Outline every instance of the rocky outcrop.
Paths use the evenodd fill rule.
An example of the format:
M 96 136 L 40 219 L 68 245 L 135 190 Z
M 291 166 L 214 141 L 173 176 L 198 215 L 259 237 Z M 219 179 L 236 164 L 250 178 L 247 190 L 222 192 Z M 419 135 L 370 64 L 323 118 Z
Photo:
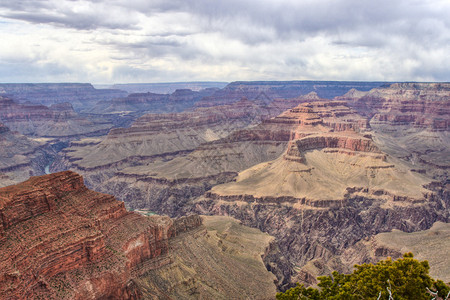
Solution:
M 71 103 L 60 103 L 54 104 L 50 107 L 42 105 L 29 103 L 20 104 L 10 98 L 0 96 L 0 121 L 4 122 L 10 129 L 26 135 L 64 139 L 87 136 L 101 135 L 106 134 L 113 124 L 108 121 L 98 118 L 94 119 L 83 117 L 74 111 Z
M 450 245 L 450 223 L 436 222 L 432 227 L 426 230 L 410 233 L 397 230 L 393 230 L 389 232 L 380 233 L 372 237 L 363 239 L 351 247 L 345 250 L 339 258 L 344 262 L 349 265 L 368 263 L 374 263 L 380 260 L 389 257 L 396 259 L 402 257 L 402 253 L 412 252 L 417 260 L 428 260 L 430 267 L 430 275 L 434 278 L 438 278 L 446 282 L 450 282 L 450 270 L 446 267 L 450 264 L 450 259 L 446 253 Z
M 375 124 L 379 126 L 383 124 L 391 126 L 404 125 L 412 125 L 417 127 L 440 131 L 446 131 L 450 129 L 448 117 L 450 113 L 448 106 L 450 99 L 450 84 L 446 83 L 395 83 L 374 89 L 364 94 L 352 91 L 341 97 L 336 98 L 345 100 L 359 112 L 368 116 L 373 117 L 371 123 Z
M 134 299 L 139 298 L 140 292 L 132 279 L 133 270 L 148 260 L 155 259 L 168 253 L 168 240 L 181 232 L 200 226 L 202 221 L 197 215 L 174 221 L 166 217 L 144 217 L 134 213 L 127 212 L 123 203 L 116 200 L 112 196 L 91 191 L 85 187 L 82 177 L 75 173 L 67 171 L 39 177 L 34 177 L 20 184 L 0 189 L 0 237 L 1 241 L 0 252 L 0 298 L 28 299 L 33 298 L 60 299 L 73 298 L 77 299 L 98 298 Z
M 126 211 L 123 203 L 106 194 L 97 193 L 86 188 L 82 177 L 75 173 L 68 171 L 32 178 L 20 184 L 0 189 L 0 298 L 6 299 L 166 299 L 170 297 L 187 299 L 214 298 L 218 299 L 247 297 L 258 299 L 271 299 L 275 293 L 274 276 L 265 270 L 261 255 L 273 238 L 255 229 L 249 228 L 230 218 L 190 215 L 175 219 L 155 215 L 149 217 Z M 244 278 L 254 278 L 249 283 Z
M 234 216 L 246 225 L 257 228 L 272 235 L 276 238 L 271 250 L 265 257 L 266 267 L 277 275 L 278 281 L 277 285 L 282 290 L 292 286 L 294 282 L 301 280 L 305 283 L 313 284 L 312 278 L 329 273 L 334 270 L 350 272 L 352 265 L 335 258 L 360 240 L 378 233 L 396 229 L 407 232 L 429 229 L 435 221 L 449 222 L 448 209 L 450 205 L 450 201 L 443 202 L 434 196 L 421 204 L 403 203 L 393 207 L 383 200 L 374 200 L 369 194 L 366 197 L 354 196 L 344 205 L 319 208 L 304 206 L 298 207 L 282 203 L 266 203 L 254 202 L 244 203 L 238 199 L 232 202 L 216 201 L 208 199 L 196 203 L 196 210 L 213 214 Z M 316 268 L 315 272 L 310 273 L 309 261 L 320 267 Z
M 316 149 L 330 148 L 347 149 L 353 151 L 372 152 L 376 153 L 380 153 L 377 146 L 375 145 L 371 139 L 362 137 L 337 136 L 333 135 L 318 135 L 314 136 L 309 136 L 296 140 L 297 148 L 300 152 Z

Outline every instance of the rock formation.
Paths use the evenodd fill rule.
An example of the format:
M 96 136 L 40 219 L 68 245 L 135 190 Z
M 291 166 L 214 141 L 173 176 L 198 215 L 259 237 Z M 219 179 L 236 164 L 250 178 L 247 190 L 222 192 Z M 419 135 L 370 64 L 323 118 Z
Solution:
M 276 275 L 278 288 L 285 289 L 297 281 L 313 284 L 317 275 L 327 274 L 333 270 L 347 271 L 351 269 L 349 257 L 361 243 L 380 233 L 395 229 L 412 232 L 429 229 L 436 221 L 449 222 L 450 195 L 447 182 L 449 138 L 448 133 L 448 84 L 395 84 L 361 92 L 355 89 L 331 102 L 321 99 L 319 92 L 288 99 L 281 98 L 297 89 L 281 83 L 234 83 L 197 102 L 195 110 L 170 114 L 148 114 L 135 121 L 131 127 L 112 130 L 107 138 L 91 138 L 73 142 L 63 153 L 63 157 L 54 165 L 54 169 L 70 168 L 84 174 L 89 186 L 101 192 L 113 193 L 131 209 L 145 209 L 174 216 L 196 213 L 232 216 L 275 237 L 264 257 L 267 268 Z M 204 289 L 204 285 L 187 281 L 183 295 Z M 183 262 L 176 267 L 184 274 L 189 270 Z M 155 286 L 155 282 L 146 282 L 146 286 Z
M 253 101 L 243 99 L 231 105 L 203 108 L 181 113 L 165 114 L 147 114 L 137 120 L 128 128 L 113 129 L 104 140 L 89 139 L 72 143 L 72 146 L 62 151 L 62 158 L 55 165 L 55 169 L 60 169 L 70 168 L 83 174 L 87 180 L 88 185 L 93 187 L 105 181 L 105 180 L 128 167 L 146 167 L 148 163 L 167 161 L 177 156 L 186 155 L 201 145 L 214 142 L 229 135 L 234 130 L 256 125 L 265 119 L 269 118 L 274 114 L 278 114 L 282 108 L 275 106 L 269 107 L 259 105 Z M 208 151 L 216 152 L 217 146 L 211 146 Z
M 371 126 L 373 130 L 374 139 L 386 153 L 403 160 L 409 163 L 411 169 L 425 173 L 436 179 L 445 180 L 450 164 L 450 135 L 450 83 L 396 83 L 374 89 L 366 93 L 352 91 L 339 98 L 345 100 L 360 113 L 369 117 Z
M 52 141 L 51 139 L 29 138 L 11 130 L 6 126 L 0 122 L 0 187 L 6 186 L 26 180 L 30 176 L 44 174 L 44 166 L 49 163 L 49 158 L 54 154 L 48 145 Z
M 83 117 L 74 111 L 70 103 L 57 103 L 49 107 L 42 105 L 29 103 L 19 104 L 11 98 L 0 96 L 0 121 L 7 125 L 11 130 L 18 131 L 23 134 L 28 135 L 44 137 L 52 137 L 62 139 L 106 134 L 113 125 L 106 120 L 98 118 L 94 120 L 89 118 Z
M 389 232 L 380 233 L 374 236 L 361 240 L 352 247 L 344 251 L 340 258 L 348 265 L 367 263 L 373 263 L 388 257 L 395 259 L 402 257 L 403 253 L 412 252 L 417 260 L 427 260 L 430 265 L 430 274 L 433 278 L 437 278 L 450 283 L 450 270 L 448 267 L 450 263 L 450 258 L 448 255 L 448 250 L 450 246 L 450 223 L 436 222 L 430 229 L 422 231 L 409 233 L 398 230 L 393 230 Z
M 126 91 L 129 93 L 145 93 L 149 92 L 161 94 L 170 94 L 179 89 L 189 89 L 193 91 L 199 91 L 205 89 L 219 89 L 224 87 L 228 84 L 225 82 L 214 82 L 212 81 L 200 82 L 184 82 L 156 83 L 140 83 L 132 84 L 134 83 L 118 84 L 113 84 L 112 88 Z
M 240 172 L 235 181 L 216 186 L 193 203 L 198 211 L 231 215 L 276 237 L 276 242 L 266 259 L 267 267 L 276 274 L 281 288 L 288 286 L 291 282 L 300 281 L 313 284 L 315 276 L 328 273 L 335 269 L 349 272 L 347 262 L 341 260 L 340 254 L 360 240 L 380 232 L 396 229 L 408 232 L 427 229 L 437 220 L 449 222 L 448 208 L 450 204 L 448 194 L 444 189 L 433 190 L 429 184 L 431 179 L 410 169 L 408 164 L 386 154 L 371 137 L 367 120 L 355 114 L 351 116 L 348 108 L 342 102 L 302 104 L 270 121 L 296 124 L 290 135 L 291 139 L 284 154 L 275 160 L 260 164 Z
M 31 178 L 21 184 L 0 188 L 0 299 L 136 299 L 149 297 L 166 298 L 169 293 L 184 295 L 182 289 L 172 290 L 170 286 L 182 287 L 187 285 L 197 287 L 193 294 L 202 296 L 213 295 L 223 298 L 227 295 L 250 295 L 261 298 L 276 291 L 272 278 L 265 270 L 261 259 L 255 259 L 254 255 L 262 255 L 271 237 L 252 231 L 253 238 L 261 235 L 261 243 L 255 247 L 245 241 L 238 243 L 239 239 L 234 232 L 202 226 L 202 218 L 194 215 L 174 220 L 160 216 L 145 217 L 139 214 L 126 211 L 123 202 L 115 200 L 113 196 L 92 191 L 85 187 L 82 177 L 69 171 Z M 229 263 L 235 267 L 231 274 L 245 278 L 253 274 L 264 284 L 232 286 L 232 291 L 222 288 L 229 287 L 234 278 L 227 274 L 229 268 L 223 263 Z M 202 273 L 207 266 L 198 267 L 201 261 L 215 261 L 212 266 L 221 268 L 227 272 L 215 272 L 212 277 Z M 159 284 L 177 268 L 184 272 L 183 276 L 174 279 L 164 286 Z M 185 251 L 192 251 L 197 248 L 208 250 L 206 259 Z M 246 231 L 242 225 L 231 225 L 242 231 Z M 176 249 L 178 245 L 187 245 L 182 249 Z M 233 237 L 228 242 L 226 235 Z

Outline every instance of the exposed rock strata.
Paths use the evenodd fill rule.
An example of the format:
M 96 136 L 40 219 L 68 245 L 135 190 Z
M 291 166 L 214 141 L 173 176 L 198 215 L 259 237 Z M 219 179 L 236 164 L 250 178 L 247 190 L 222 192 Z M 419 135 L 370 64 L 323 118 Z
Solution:
M 252 298 L 270 298 L 275 294 L 274 276 L 265 270 L 261 257 L 272 237 L 241 225 L 235 220 L 213 217 L 208 218 L 204 227 L 201 216 L 191 215 L 176 219 L 158 216 L 145 217 L 139 214 L 126 211 L 123 202 L 115 200 L 113 196 L 88 190 L 78 174 L 68 171 L 29 179 L 25 182 L 0 189 L 0 299 L 144 299 L 149 298 L 166 299 L 172 297 L 229 299 L 246 295 Z M 255 278 L 255 282 L 235 282 L 237 278 Z
M 361 118 L 351 117 L 345 113 L 338 117 L 344 110 L 339 102 L 328 105 L 324 103 L 303 104 L 270 121 L 296 125 L 291 132 L 291 140 L 284 155 L 275 160 L 257 165 L 241 172 L 235 181 L 216 186 L 193 203 L 195 210 L 204 213 L 231 215 L 276 237 L 276 241 L 266 257 L 267 267 L 277 275 L 279 286 L 282 290 L 298 280 L 312 284 L 316 275 L 327 274 L 333 270 L 349 271 L 348 265 L 338 257 L 343 251 L 363 238 L 396 228 L 408 232 L 427 229 L 437 220 L 449 222 L 449 199 L 427 188 L 430 179 L 410 170 L 401 162 L 388 156 L 380 150 L 366 130 L 370 128 Z M 348 126 L 331 126 L 339 123 L 343 124 L 341 119 L 348 120 Z M 326 121 L 331 114 L 335 116 Z
M 61 103 L 55 104 L 49 107 L 42 105 L 28 103 L 20 104 L 9 98 L 0 96 L 0 121 L 4 122 L 11 130 L 18 131 L 26 135 L 45 137 L 66 138 L 101 135 L 106 134 L 113 125 L 109 122 L 98 118 L 94 120 L 83 117 L 74 111 L 70 103 Z
M 450 223 L 436 222 L 430 229 L 411 233 L 403 232 L 399 230 L 394 230 L 390 232 L 380 233 L 372 237 L 361 240 L 352 247 L 344 251 L 340 258 L 348 265 L 376 262 L 382 259 L 389 257 L 396 259 L 402 257 L 402 253 L 412 252 L 417 260 L 427 260 L 430 265 L 430 274 L 433 278 L 437 278 L 450 283 L 450 270 L 448 267 L 450 263 L 450 258 L 447 254 L 450 246 Z
M 313 279 L 318 275 L 328 274 L 333 270 L 349 272 L 351 267 L 345 262 L 335 258 L 348 248 L 362 239 L 378 233 L 396 229 L 408 232 L 429 229 L 435 221 L 450 222 L 448 211 L 450 204 L 449 199 L 445 202 L 433 196 L 420 203 L 412 203 L 405 201 L 381 200 L 369 195 L 363 196 L 351 195 L 343 205 L 318 207 L 306 205 L 297 207 L 281 202 L 274 203 L 244 202 L 240 198 L 236 198 L 232 201 L 218 201 L 208 198 L 196 202 L 196 210 L 215 214 L 232 216 L 240 220 L 246 225 L 255 227 L 276 237 L 276 242 L 265 258 L 266 266 L 278 277 L 278 287 L 282 289 L 292 286 L 293 282 L 300 281 L 311 284 L 315 283 Z M 311 273 L 308 262 L 312 262 L 321 267 Z
M 2 219 L 0 233 L 2 242 L 1 255 L 0 297 L 5 298 L 27 299 L 40 297 L 51 298 L 71 298 L 80 299 L 110 297 L 125 299 L 139 298 L 140 293 L 136 288 L 130 275 L 133 269 L 146 260 L 156 258 L 168 252 L 168 239 L 189 228 L 199 226 L 201 222 L 200 218 L 175 222 L 166 217 L 154 217 L 148 218 L 126 211 L 123 202 L 116 201 L 113 196 L 90 191 L 85 187 L 81 176 L 71 172 L 62 172 L 40 177 L 34 177 L 21 184 L 0 189 L 0 214 Z
M 391 85 L 387 85 L 364 93 L 352 91 L 337 99 L 347 100 L 349 104 L 361 113 L 369 117 L 375 141 L 379 144 L 382 150 L 393 156 L 408 162 L 411 168 L 423 172 L 440 180 L 446 180 L 450 166 L 450 133 L 450 83 L 397 83 Z
M 49 144 L 52 140 L 46 139 L 32 139 L 24 136 L 16 132 L 12 132 L 8 127 L 1 123 L 0 124 L 0 187 L 17 183 L 27 179 L 31 176 L 44 174 L 44 166 L 49 163 L 49 159 L 54 155 L 53 151 L 50 149 Z
M 169 241 L 169 247 L 173 258 L 172 263 L 150 271 L 146 277 L 136 281 L 143 286 L 144 296 L 150 298 L 155 296 L 155 290 L 164 290 L 166 296 L 175 299 L 272 299 L 275 294 L 274 276 L 266 270 L 261 258 L 266 248 L 272 239 L 268 234 L 262 234 L 259 230 L 244 226 L 234 219 L 227 217 L 212 216 L 204 218 L 204 226 L 198 228 Z

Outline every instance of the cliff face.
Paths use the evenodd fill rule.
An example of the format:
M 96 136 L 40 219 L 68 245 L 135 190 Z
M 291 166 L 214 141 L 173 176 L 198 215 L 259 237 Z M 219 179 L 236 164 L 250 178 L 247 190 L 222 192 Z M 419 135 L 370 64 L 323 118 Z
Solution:
M 83 174 L 89 186 L 95 187 L 101 191 L 110 190 L 123 200 L 127 201 L 129 195 L 133 194 L 134 201 L 152 201 L 154 206 L 174 206 L 169 203 L 162 203 L 167 193 L 175 195 L 186 193 L 186 188 L 196 195 L 201 194 L 217 181 L 223 182 L 231 179 L 237 169 L 242 168 L 240 161 L 235 161 L 227 156 L 236 157 L 238 151 L 243 153 L 245 162 L 254 164 L 253 160 L 272 159 L 282 152 L 284 147 L 275 134 L 269 144 L 263 141 L 256 143 L 245 142 L 232 144 L 222 139 L 235 130 L 252 126 L 280 112 L 281 107 L 267 107 L 245 99 L 231 105 L 203 108 L 181 113 L 165 114 L 147 114 L 136 120 L 130 128 L 112 129 L 106 139 L 91 143 L 87 142 L 72 143 L 72 147 L 62 150 L 62 158 L 53 165 L 58 170 L 69 168 Z M 182 190 L 169 191 L 167 187 L 176 185 L 189 177 L 189 182 L 184 183 Z M 159 171 L 152 167 L 155 164 L 162 167 L 164 174 L 156 175 Z M 202 169 L 204 157 L 210 171 Z M 130 181 L 140 185 L 137 189 L 131 188 Z M 118 181 L 110 182 L 109 178 L 120 176 Z M 285 140 L 289 138 L 289 133 L 285 133 Z M 144 208 L 141 206 L 132 206 L 136 208 Z M 172 160 L 178 157 L 181 161 Z M 180 175 L 181 170 L 187 171 Z M 151 185 L 152 191 L 147 190 Z M 125 188 L 123 192 L 117 192 Z
M 75 298 L 80 299 L 110 297 L 118 299 L 134 299 L 139 297 L 140 293 L 132 280 L 133 270 L 149 259 L 160 257 L 168 252 L 168 239 L 186 230 L 201 225 L 201 218 L 175 222 L 166 217 L 145 217 L 126 211 L 123 202 L 116 201 L 113 196 L 90 191 L 84 185 L 82 177 L 72 172 L 67 171 L 39 177 L 34 177 L 20 184 L 0 189 L 0 223 L 1 255 L 0 294 L 1 298 L 27 299 L 43 297 L 47 299 Z
M 110 122 L 100 119 L 95 120 L 83 117 L 74 111 L 71 103 L 61 103 L 55 104 L 49 107 L 43 105 L 28 103 L 20 104 L 9 98 L 0 96 L 0 121 L 4 122 L 12 130 L 18 131 L 23 134 L 46 137 L 65 138 L 70 138 L 95 135 L 101 135 L 106 133 L 113 126 Z
M 181 298 L 185 299 L 214 298 L 218 299 L 247 297 L 259 299 L 270 298 L 275 294 L 274 276 L 265 269 L 261 256 L 273 237 L 242 225 L 230 218 L 209 217 L 203 226 L 203 218 L 195 214 L 175 219 L 159 216 L 146 217 L 136 213 L 126 211 L 123 202 L 118 201 L 112 196 L 95 192 L 86 188 L 82 177 L 75 173 L 68 171 L 32 178 L 25 182 L 0 189 L 0 299 L 154 299 Z M 236 278 L 254 278 L 255 282 L 236 283 Z
M 49 158 L 52 153 L 48 144 L 49 140 L 32 139 L 12 131 L 6 126 L 0 122 L 0 187 L 12 184 L 26 180 L 30 176 L 44 174 L 44 167 L 48 162 Z
M 449 158 L 450 140 L 449 136 L 450 128 L 450 83 L 397 83 L 377 88 L 365 93 L 352 91 L 337 99 L 345 100 L 360 113 L 369 117 L 375 140 L 382 150 L 391 155 L 409 163 L 411 168 L 440 180 L 445 180 L 450 163 Z

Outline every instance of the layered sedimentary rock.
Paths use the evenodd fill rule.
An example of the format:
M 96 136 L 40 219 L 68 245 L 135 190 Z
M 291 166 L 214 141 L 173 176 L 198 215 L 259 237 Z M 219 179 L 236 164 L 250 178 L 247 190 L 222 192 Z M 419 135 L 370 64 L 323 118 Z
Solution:
M 408 191 L 411 197 L 416 196 L 420 198 L 425 191 L 421 186 L 429 181 L 417 174 L 398 170 L 392 162 L 387 160 L 386 155 L 382 153 L 372 140 L 370 134 L 363 134 L 368 127 L 367 120 L 358 116 L 342 102 L 315 102 L 301 105 L 269 121 L 296 124 L 291 130 L 290 139 L 286 152 L 276 160 L 257 165 L 244 171 L 232 182 L 213 188 L 209 196 L 215 199 L 229 199 L 240 198 L 245 201 L 280 202 L 286 202 L 319 206 L 333 205 L 333 201 L 337 200 L 340 206 L 353 193 L 366 193 L 378 195 L 402 195 Z
M 34 177 L 21 184 L 0 188 L 0 298 L 5 299 L 115 299 L 165 298 L 169 295 L 180 295 L 186 298 L 208 297 L 212 295 L 218 298 L 235 297 L 246 295 L 260 299 L 272 296 L 275 291 L 273 276 L 265 270 L 261 257 L 272 237 L 240 225 L 236 221 L 211 219 L 203 226 L 201 217 L 193 215 L 174 220 L 167 217 L 156 216 L 148 217 L 126 211 L 123 202 L 115 200 L 113 196 L 92 191 L 85 187 L 82 177 L 75 173 L 68 171 L 49 175 Z M 233 284 L 237 277 L 258 279 L 256 284 Z M 247 242 L 248 238 L 254 238 L 257 243 Z
M 276 237 L 276 241 L 266 257 L 267 267 L 277 275 L 279 287 L 283 289 L 296 281 L 312 284 L 316 276 L 329 273 L 333 270 L 349 271 L 347 262 L 341 260 L 339 255 L 360 240 L 380 232 L 397 229 L 409 232 L 429 228 L 437 220 L 448 222 L 449 196 L 432 190 L 427 186 L 431 179 L 409 169 L 409 165 L 385 154 L 372 139 L 367 121 L 353 112 L 341 102 L 302 104 L 270 121 L 297 125 L 292 128 L 286 152 L 275 160 L 259 164 L 240 172 L 235 181 L 216 186 L 193 202 L 194 210 L 216 214 L 231 215 Z
M 105 139 L 95 141 L 91 139 L 74 143 L 63 151 L 63 157 L 54 167 L 61 169 L 68 167 L 83 173 L 92 187 L 105 180 L 105 175 L 110 176 L 127 167 L 139 166 L 146 167 L 148 163 L 166 161 L 178 156 L 187 154 L 203 144 L 219 140 L 227 136 L 232 132 L 237 129 L 253 126 L 279 112 L 280 107 L 272 107 L 262 106 L 246 99 L 242 100 L 231 105 L 203 108 L 188 112 L 169 114 L 147 114 L 137 120 L 128 128 L 113 129 Z M 212 147 L 217 150 L 217 145 Z
M 198 107 L 228 104 L 237 101 L 243 97 L 250 99 L 256 99 L 262 101 L 269 101 L 280 98 L 283 99 L 290 99 L 313 92 L 317 93 L 320 98 L 330 99 L 344 94 L 350 89 L 355 88 L 359 90 L 366 91 L 381 85 L 383 83 L 375 82 L 360 82 L 316 81 L 250 81 L 248 82 L 240 81 L 229 83 L 225 88 L 219 90 L 209 97 L 206 97 L 196 104 Z
M 178 119 L 173 115 L 148 115 L 142 118 L 142 124 L 149 124 L 150 117 L 161 120 L 156 129 L 165 133 L 160 135 L 165 141 L 172 125 L 181 117 L 193 120 L 198 124 L 204 124 L 210 131 L 215 130 L 215 123 L 223 133 L 223 138 L 206 141 L 185 154 L 179 153 L 164 159 L 153 159 L 146 162 L 141 159 L 133 165 L 126 167 L 121 166 L 111 178 L 106 181 L 102 175 L 103 182 L 95 187 L 102 191 L 109 190 L 133 208 L 146 208 L 152 210 L 157 210 L 174 216 L 181 213 L 179 210 L 187 200 L 202 194 L 216 184 L 232 180 L 239 171 L 264 161 L 274 159 L 282 154 L 290 137 L 290 132 L 297 124 L 289 124 L 282 119 L 274 121 L 268 119 L 260 125 L 236 131 L 228 135 L 233 129 L 243 127 L 242 122 L 251 118 L 255 121 L 260 121 L 279 111 L 280 107 L 270 105 L 261 107 L 248 100 L 244 99 L 230 106 L 234 110 L 225 110 L 228 106 L 214 108 L 204 108 L 196 111 L 210 112 L 207 118 L 201 117 L 192 118 L 197 115 L 185 113 L 178 115 Z M 198 138 L 202 137 L 201 127 L 188 126 L 184 131 L 195 130 Z M 158 144 L 166 150 L 177 144 L 172 139 L 170 144 L 166 145 L 162 142 Z M 254 114 L 259 114 L 258 120 L 253 118 Z M 300 102 L 307 98 L 294 100 Z M 134 126 L 138 130 L 138 121 Z M 339 104 L 334 107 L 339 110 Z M 179 128 L 177 132 L 184 133 Z M 226 127 L 231 122 L 232 126 Z M 73 153 L 68 154 L 73 157 Z
M 9 95 L 21 102 L 29 101 L 35 104 L 41 104 L 47 106 L 58 103 L 70 102 L 77 111 L 85 110 L 88 112 L 99 100 L 108 100 L 119 97 L 123 97 L 127 95 L 127 92 L 116 89 L 95 89 L 90 83 L 39 83 L 35 84 L 29 83 L 2 83 L 0 86 L 0 95 Z
M 259 230 L 242 225 L 236 220 L 229 217 L 212 216 L 204 218 L 204 225 L 192 231 L 184 233 L 169 241 L 169 248 L 173 258 L 172 263 L 152 270 L 143 278 L 137 280 L 137 284 L 143 287 L 143 298 L 151 298 L 159 295 L 156 291 L 163 290 L 165 297 L 173 299 L 273 299 L 276 290 L 273 275 L 267 271 L 261 258 L 265 253 L 267 247 L 273 238 L 266 234 L 262 234 Z
M 208 89 L 197 91 L 193 91 L 189 89 L 178 89 L 170 94 L 160 94 L 148 92 L 146 93 L 135 93 L 131 94 L 126 97 L 111 99 L 113 100 L 100 101 L 92 108 L 91 112 L 101 114 L 124 114 L 137 113 L 141 115 L 147 112 L 158 113 L 180 112 L 194 106 L 194 104 L 202 98 L 213 94 L 218 89 Z
M 12 132 L 8 127 L 1 123 L 0 124 L 0 187 L 6 186 L 26 180 L 30 176 L 44 174 L 44 166 L 48 163 L 51 156 L 53 154 L 49 146 L 51 139 L 31 139 L 16 132 Z
M 82 177 L 72 172 L 63 172 L 39 177 L 34 177 L 21 184 L 0 189 L 2 228 L 0 229 L 2 242 L 1 257 L 0 294 L 2 298 L 26 299 L 42 297 L 48 299 L 74 298 L 79 299 L 110 297 L 129 299 L 138 299 L 139 294 L 131 280 L 130 274 L 133 268 L 144 260 L 157 257 L 167 252 L 168 239 L 173 233 L 170 219 L 161 217 L 155 218 L 146 218 L 126 211 L 123 203 L 116 200 L 111 196 L 90 191 L 84 186 Z
M 373 130 L 374 138 L 383 150 L 391 155 L 409 162 L 411 168 L 419 172 L 425 172 L 436 179 L 445 180 L 450 164 L 450 134 L 450 83 L 397 83 L 377 88 L 365 93 L 352 91 L 340 98 L 347 101 L 353 107 L 361 113 L 369 117 L 371 126 Z
M 103 119 L 92 119 L 81 116 L 74 111 L 71 103 L 60 103 L 54 104 L 49 107 L 42 105 L 29 103 L 19 104 L 11 98 L 0 96 L 0 120 L 8 126 L 11 130 L 18 131 L 23 134 L 44 137 L 70 138 L 106 134 L 113 124 Z

